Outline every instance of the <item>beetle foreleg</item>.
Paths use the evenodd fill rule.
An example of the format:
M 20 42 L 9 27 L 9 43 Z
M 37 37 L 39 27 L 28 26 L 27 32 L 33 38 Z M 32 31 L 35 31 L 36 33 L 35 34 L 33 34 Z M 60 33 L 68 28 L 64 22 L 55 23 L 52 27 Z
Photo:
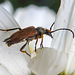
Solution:
M 41 41 L 40 47 L 43 48 L 43 33 L 41 36 L 42 40 Z
M 35 51 L 36 53 L 36 48 L 38 40 L 38 37 L 35 44 Z
M 32 56 L 30 54 L 25 51 L 22 51 L 26 45 L 27 45 L 28 41 L 21 47 L 20 51 L 23 53 L 26 53 L 28 56 Z
M 18 29 L 21 30 L 21 28 L 13 28 L 11 29 L 0 29 L 0 31 L 10 31 Z

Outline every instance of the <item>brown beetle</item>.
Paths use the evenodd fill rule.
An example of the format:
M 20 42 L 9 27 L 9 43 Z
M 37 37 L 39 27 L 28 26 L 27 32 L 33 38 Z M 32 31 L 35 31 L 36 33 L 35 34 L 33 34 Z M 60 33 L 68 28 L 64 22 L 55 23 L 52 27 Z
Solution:
M 55 23 L 53 23 L 50 28 L 50 30 L 40 27 L 35 28 L 34 26 L 31 26 L 23 29 L 19 28 L 8 29 L 4 30 L 5 29 L 0 29 L 2 31 L 9 31 L 18 29 L 20 30 L 14 33 L 8 38 L 7 37 L 4 41 L 4 43 L 5 41 L 8 46 L 9 47 L 14 44 L 16 44 L 24 40 L 26 40 L 26 43 L 21 47 L 20 51 L 23 53 L 25 53 L 30 56 L 31 55 L 26 52 L 27 51 L 22 51 L 27 44 L 28 43 L 33 40 L 36 39 L 35 48 L 35 53 L 36 51 L 36 46 L 39 38 L 42 38 L 41 42 L 40 47 L 43 48 L 43 43 L 42 45 L 43 41 L 43 36 L 44 34 L 48 35 L 52 38 L 53 38 L 52 33 L 53 33 L 60 30 L 67 30 L 72 32 L 73 36 L 74 39 L 74 33 L 71 29 L 63 28 L 57 29 L 53 31 L 51 31 L 52 27 L 54 24 Z

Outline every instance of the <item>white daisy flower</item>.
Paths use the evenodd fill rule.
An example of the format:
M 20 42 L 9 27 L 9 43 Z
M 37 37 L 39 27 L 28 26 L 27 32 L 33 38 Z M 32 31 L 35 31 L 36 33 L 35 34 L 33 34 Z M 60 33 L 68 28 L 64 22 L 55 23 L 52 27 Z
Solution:
M 37 55 L 35 57 L 31 58 L 24 54 L 19 51 L 21 47 L 25 42 L 14 45 L 9 48 L 3 41 L 5 39 L 9 37 L 12 33 L 17 32 L 15 31 L 5 32 L 1 31 L 0 34 L 0 74 L 3 75 L 7 74 L 8 75 L 30 75 L 31 73 L 32 72 L 37 75 L 57 75 L 62 72 L 65 71 L 63 72 L 67 75 L 72 74 L 74 75 L 74 69 L 75 71 L 74 65 L 75 63 L 73 57 L 74 59 L 74 48 L 75 46 L 74 41 L 72 33 L 69 31 L 65 31 L 61 30 L 63 31 L 59 31 L 52 34 L 54 39 L 51 38 L 47 36 L 44 37 L 45 42 L 44 40 L 43 44 L 44 48 L 41 49 L 39 45 L 40 45 L 40 41 L 38 42 L 37 49 Z M 46 7 L 36 7 L 38 6 L 30 5 L 30 6 L 25 8 L 21 8 L 17 9 L 14 16 L 17 21 L 17 23 L 13 18 L 5 9 L 0 6 L 0 29 L 7 29 L 19 27 L 23 29 L 24 28 L 30 26 L 38 27 L 42 27 L 45 28 L 50 29 L 51 24 L 55 21 L 55 23 L 53 29 L 53 30 L 61 28 L 68 28 L 73 30 L 74 31 L 75 24 L 74 19 L 75 15 L 74 13 L 75 5 L 75 1 L 73 0 L 65 0 L 61 1 L 61 4 L 57 14 L 57 17 L 56 14 L 54 12 Z M 28 53 L 30 47 L 30 51 L 35 49 L 35 44 L 34 40 L 32 44 L 32 41 L 29 46 L 27 45 L 24 50 L 26 50 Z M 34 56 L 34 50 L 32 54 L 31 52 L 31 56 Z M 55 16 L 56 17 L 56 21 L 55 18 Z M 27 62 L 26 60 L 27 58 Z

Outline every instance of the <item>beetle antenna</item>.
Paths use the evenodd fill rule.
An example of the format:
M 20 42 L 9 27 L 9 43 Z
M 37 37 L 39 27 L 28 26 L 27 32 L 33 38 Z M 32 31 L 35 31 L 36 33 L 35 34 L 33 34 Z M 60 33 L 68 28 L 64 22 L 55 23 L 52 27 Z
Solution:
M 73 36 L 74 39 L 74 33 L 71 29 L 63 28 L 59 28 L 61 29 L 57 29 L 53 31 L 50 32 L 53 33 L 60 30 L 67 30 L 72 32 Z
M 55 22 L 54 21 L 50 28 L 51 31 L 52 29 L 52 28 Z

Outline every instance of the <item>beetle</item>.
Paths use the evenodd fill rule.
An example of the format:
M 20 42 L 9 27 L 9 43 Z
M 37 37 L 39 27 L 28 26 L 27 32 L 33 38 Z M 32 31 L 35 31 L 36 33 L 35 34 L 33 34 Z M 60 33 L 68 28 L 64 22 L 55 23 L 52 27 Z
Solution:
M 53 33 L 60 30 L 67 30 L 71 32 L 72 32 L 73 36 L 74 39 L 74 33 L 71 29 L 63 28 L 57 29 L 53 31 L 52 32 L 52 28 L 54 24 L 55 23 L 53 23 L 50 28 L 50 29 L 51 30 L 40 27 L 34 28 L 36 27 L 32 26 L 22 29 L 20 28 L 6 29 L 0 29 L 2 31 L 10 31 L 18 29 L 20 30 L 14 33 L 9 37 L 4 40 L 4 43 L 5 41 L 8 47 L 9 47 L 14 44 L 16 44 L 23 41 L 24 40 L 27 42 L 21 47 L 20 51 L 23 53 L 25 53 L 30 56 L 30 54 L 29 54 L 25 51 L 23 51 L 24 47 L 31 41 L 35 39 L 36 39 L 35 48 L 35 53 L 36 51 L 36 46 L 39 38 L 41 38 L 42 39 L 41 42 L 40 47 L 43 48 L 43 36 L 45 34 L 51 37 L 52 38 L 53 38 L 52 33 Z

